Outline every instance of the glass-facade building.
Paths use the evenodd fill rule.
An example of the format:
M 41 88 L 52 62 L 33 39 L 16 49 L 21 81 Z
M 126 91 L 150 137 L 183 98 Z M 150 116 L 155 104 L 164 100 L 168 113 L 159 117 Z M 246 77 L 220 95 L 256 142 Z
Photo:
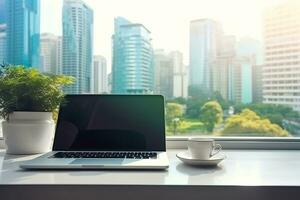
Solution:
M 250 38 L 245 37 L 240 39 L 237 44 L 236 48 L 236 52 L 237 56 L 240 60 L 241 66 L 241 92 L 242 90 L 241 97 L 241 102 L 243 103 L 260 102 L 261 97 L 262 93 L 262 74 L 261 67 L 263 62 L 262 49 L 260 44 L 257 40 Z
M 5 1 L 7 0 L 0 0 L 0 24 L 4 24 L 5 22 Z
M 6 34 L 7 40 L 7 63 L 17 65 L 23 65 L 27 67 L 34 67 L 38 68 L 40 63 L 39 61 L 40 45 L 40 0 L 5 0 L 5 18 L 7 26 Z
M 86 5 L 83 1 L 79 0 L 65 0 L 63 7 L 63 24 L 62 51 L 63 55 L 62 68 L 62 73 L 66 75 L 73 76 L 76 80 L 74 84 L 65 88 L 65 92 L 69 94 L 76 94 L 91 93 L 93 88 L 92 85 L 93 81 L 92 78 L 93 44 L 93 10 Z
M 6 31 L 6 24 L 0 24 L 0 64 L 6 63 L 6 54 L 7 46 Z
M 112 72 L 112 93 L 125 94 L 136 94 L 153 93 L 154 89 L 154 73 L 153 50 L 151 42 L 150 31 L 146 27 L 141 24 L 132 23 L 124 18 L 120 17 L 117 17 L 114 22 L 115 27 L 114 34 L 112 37 L 113 47 Z
M 41 44 L 40 57 L 40 71 L 45 73 L 56 74 L 60 74 L 61 64 L 61 49 L 60 45 L 61 41 L 60 36 L 57 36 L 53 34 L 47 33 L 46 33 L 41 34 L 40 46 Z
M 6 62 L 6 53 L 7 49 L 6 28 L 5 11 L 5 1 L 7 0 L 0 0 L 0 64 L 2 64 Z
M 222 34 L 222 28 L 220 24 L 213 20 L 209 19 L 200 19 L 198 20 L 191 21 L 190 26 L 190 62 L 189 85 L 199 87 L 203 91 L 207 92 L 212 91 L 213 87 L 213 80 L 212 64 L 218 55 L 218 51 L 220 51 L 221 40 Z

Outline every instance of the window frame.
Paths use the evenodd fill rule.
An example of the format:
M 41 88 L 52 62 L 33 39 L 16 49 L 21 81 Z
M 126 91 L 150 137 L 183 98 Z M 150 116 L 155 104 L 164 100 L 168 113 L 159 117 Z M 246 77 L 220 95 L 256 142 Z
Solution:
M 212 137 L 206 136 L 213 139 L 222 146 L 223 149 L 246 150 L 288 150 L 300 150 L 300 138 L 286 138 L 274 137 L 270 138 L 266 137 Z M 167 149 L 187 149 L 187 141 L 189 137 L 202 137 L 200 136 L 167 136 L 166 139 Z M 0 137 L 0 149 L 5 149 L 4 141 L 3 137 Z
M 293 138 L 289 137 L 285 138 L 279 137 L 225 137 L 205 136 L 205 137 L 214 139 L 217 143 L 221 144 L 222 148 L 225 149 L 247 150 L 251 149 L 252 150 L 300 150 L 300 138 Z M 200 136 L 192 135 L 194 136 L 167 136 L 167 149 L 187 149 L 187 141 L 189 137 L 204 137 Z

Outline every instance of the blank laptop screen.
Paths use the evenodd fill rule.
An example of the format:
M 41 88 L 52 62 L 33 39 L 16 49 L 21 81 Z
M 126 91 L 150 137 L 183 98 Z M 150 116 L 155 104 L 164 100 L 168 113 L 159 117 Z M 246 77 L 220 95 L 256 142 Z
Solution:
M 53 150 L 58 151 L 165 151 L 165 131 L 164 108 L 164 100 L 162 96 L 158 95 L 67 95 L 65 104 L 61 105 L 57 124 L 54 143 Z

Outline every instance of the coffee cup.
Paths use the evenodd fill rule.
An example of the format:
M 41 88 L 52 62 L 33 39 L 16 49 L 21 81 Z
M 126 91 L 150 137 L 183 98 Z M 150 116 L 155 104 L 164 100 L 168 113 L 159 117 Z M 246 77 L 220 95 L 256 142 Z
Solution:
M 192 158 L 196 159 L 207 160 L 211 158 L 213 156 L 220 152 L 222 148 L 220 144 L 215 144 L 215 142 L 213 139 L 207 138 L 189 138 L 188 141 L 188 151 L 189 151 Z

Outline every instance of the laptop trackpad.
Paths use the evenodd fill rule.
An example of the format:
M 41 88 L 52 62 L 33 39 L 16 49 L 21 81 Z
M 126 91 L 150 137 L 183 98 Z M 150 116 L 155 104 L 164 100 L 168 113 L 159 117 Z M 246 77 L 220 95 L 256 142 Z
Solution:
M 98 159 L 92 158 L 94 159 L 90 159 L 80 158 L 82 159 L 77 159 L 71 162 L 70 164 L 85 165 L 119 165 L 123 163 L 124 159 Z

